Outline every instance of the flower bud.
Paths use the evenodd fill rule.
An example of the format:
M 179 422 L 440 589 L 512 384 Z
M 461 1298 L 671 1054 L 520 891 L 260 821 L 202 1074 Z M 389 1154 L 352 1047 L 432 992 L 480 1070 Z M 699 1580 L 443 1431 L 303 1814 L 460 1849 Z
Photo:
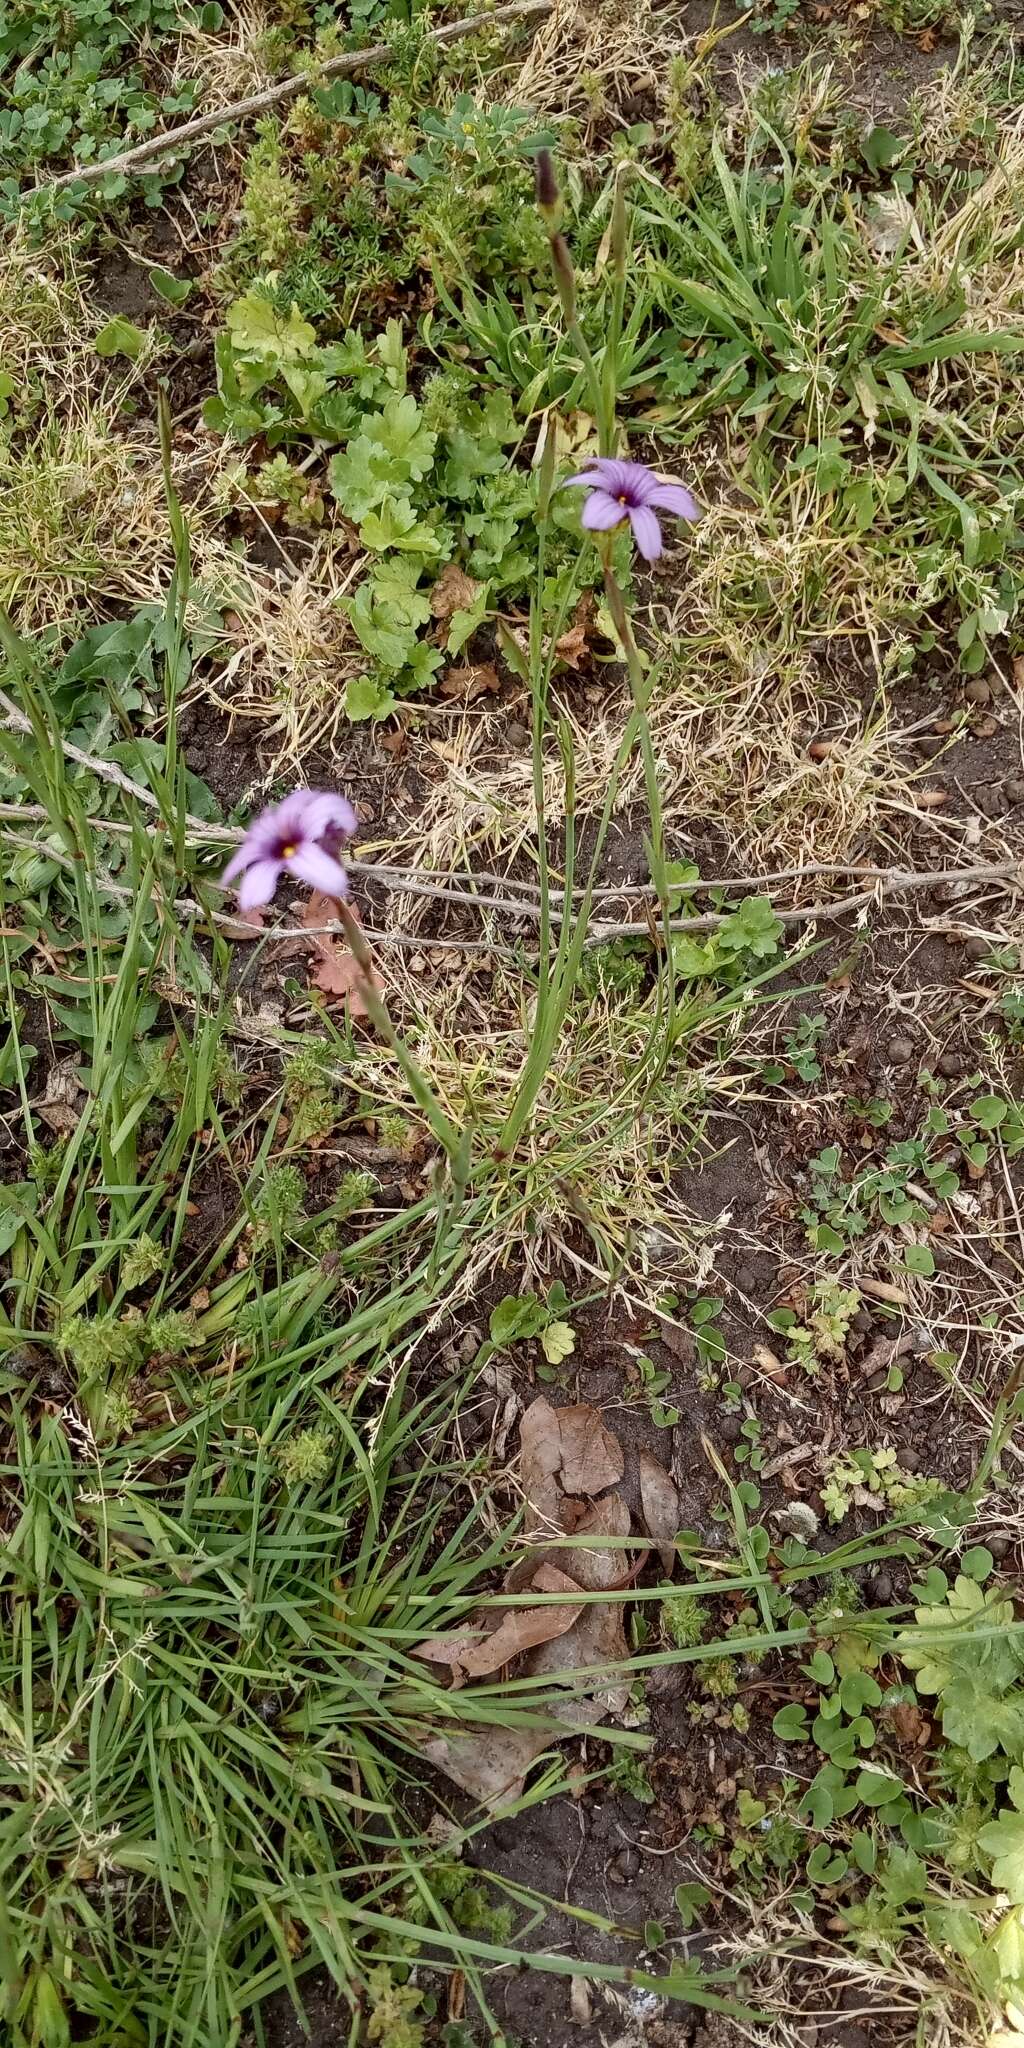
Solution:
M 569 247 L 564 237 L 559 233 L 552 236 L 550 246 L 556 286 L 567 326 L 574 327 L 576 319 L 576 298 L 574 273 Z
M 562 202 L 555 172 L 553 158 L 549 149 L 543 148 L 537 151 L 534 162 L 535 176 L 535 190 L 537 206 L 550 232 L 555 234 L 561 226 Z

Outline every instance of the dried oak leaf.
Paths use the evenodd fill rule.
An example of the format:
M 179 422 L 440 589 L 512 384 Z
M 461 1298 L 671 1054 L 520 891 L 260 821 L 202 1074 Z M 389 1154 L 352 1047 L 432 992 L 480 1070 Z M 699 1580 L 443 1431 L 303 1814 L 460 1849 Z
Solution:
M 415 1646 L 414 1653 L 425 1661 L 450 1666 L 454 1687 L 460 1687 L 467 1677 L 483 1677 L 495 1672 L 521 1654 L 569 1630 L 582 1611 L 582 1604 L 569 1599 L 563 1603 L 507 1610 L 488 1634 L 482 1627 L 430 1638 Z M 534 1571 L 529 1590 L 572 1595 L 581 1591 L 577 1582 L 547 1561 Z
M 889 1717 L 898 1741 L 909 1745 L 922 1746 L 928 1741 L 932 1727 L 927 1717 L 915 1703 L 899 1703 L 891 1710 Z
M 674 1540 L 680 1526 L 680 1504 L 678 1491 L 672 1477 L 652 1454 L 642 1450 L 638 1455 L 641 1505 L 646 1529 L 659 1546 L 659 1555 L 664 1571 L 670 1575 L 676 1559 Z
M 484 663 L 448 668 L 440 687 L 440 695 L 448 700 L 469 703 L 485 693 L 496 693 L 500 686 L 500 680 L 493 664 Z
M 46 1124 L 59 1138 L 68 1136 L 77 1128 L 85 1095 L 82 1088 L 77 1055 L 72 1055 L 54 1063 L 49 1072 L 44 1093 L 32 1106 Z
M 409 1737 L 421 1754 L 465 1791 L 486 1806 L 496 1807 L 519 1798 L 530 1766 L 551 1744 L 564 1738 L 565 1730 L 553 1721 L 545 1728 L 516 1729 L 498 1725 L 463 1736 L 435 1735 L 420 1739 L 410 1732 Z
M 221 922 L 226 935 L 236 942 L 255 940 L 265 928 L 265 913 L 259 906 L 246 910 L 237 910 L 222 917 Z
M 618 1482 L 625 1468 L 621 1444 L 605 1427 L 597 1410 L 585 1403 L 556 1411 L 542 1396 L 525 1411 L 520 1427 L 522 1483 L 530 1509 L 529 1528 L 565 1529 L 564 1496 L 593 1495 Z
M 318 928 L 334 920 L 338 909 L 334 901 L 314 891 L 306 905 L 301 922 L 312 934 L 315 957 L 309 969 L 309 984 L 328 996 L 344 999 L 350 1017 L 355 1020 L 365 1019 L 369 1014 L 365 998 L 365 976 L 356 958 L 344 944 Z M 375 967 L 372 972 L 373 987 L 380 993 L 385 985 Z
M 456 611 L 470 610 L 482 586 L 472 578 L 454 561 L 445 566 L 430 592 L 430 607 L 433 618 L 442 620 L 450 618 Z
M 491 1674 L 520 1654 L 549 1642 L 570 1630 L 583 1611 L 582 1604 L 567 1601 L 563 1604 L 507 1610 L 495 1631 L 476 1647 L 469 1650 L 462 1658 L 462 1667 L 468 1677 L 482 1677 Z M 580 1587 L 558 1568 L 548 1565 L 540 1568 L 531 1582 L 537 1590 L 567 1593 L 578 1592 Z
M 575 671 L 579 670 L 581 662 L 588 653 L 593 626 L 594 605 L 592 592 L 585 592 L 578 602 L 572 623 L 555 644 L 555 652 L 559 659 Z
M 524 1665 L 527 1676 L 538 1677 L 588 1672 L 555 1710 L 559 1721 L 570 1727 L 591 1726 L 610 1715 L 621 1715 L 628 1701 L 628 1686 L 618 1674 L 603 1684 L 591 1667 L 625 1665 L 629 1654 L 624 1631 L 622 1601 L 588 1604 L 568 1631 L 531 1652 Z M 583 1591 L 618 1591 L 633 1572 L 628 1552 L 596 1543 L 571 1550 L 573 1576 Z M 629 1509 L 619 1494 L 612 1494 L 592 1506 L 577 1528 L 576 1535 L 623 1537 L 630 1533 Z

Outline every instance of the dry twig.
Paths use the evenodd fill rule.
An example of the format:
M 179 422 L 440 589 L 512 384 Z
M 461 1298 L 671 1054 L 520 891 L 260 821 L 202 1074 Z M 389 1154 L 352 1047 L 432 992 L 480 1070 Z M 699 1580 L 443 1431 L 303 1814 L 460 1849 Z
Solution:
M 55 191 L 73 184 L 94 182 L 111 172 L 132 172 L 160 157 L 177 154 L 225 125 L 259 115 L 323 83 L 383 64 L 392 54 L 392 44 L 383 41 L 357 51 L 346 52 L 307 71 L 294 74 L 256 94 L 206 113 L 109 157 L 77 166 L 69 171 L 30 188 L 22 197 L 29 199 L 44 191 Z M 441 46 L 456 42 L 486 28 L 501 27 L 549 14 L 553 0 L 513 0 L 513 4 L 443 25 L 429 32 L 425 40 Z

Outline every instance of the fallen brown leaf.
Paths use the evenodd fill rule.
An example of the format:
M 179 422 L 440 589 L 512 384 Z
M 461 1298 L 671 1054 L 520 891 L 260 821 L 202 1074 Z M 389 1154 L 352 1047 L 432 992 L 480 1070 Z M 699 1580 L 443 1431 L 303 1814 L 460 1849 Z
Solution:
M 309 984 L 327 995 L 344 999 L 350 1017 L 357 1020 L 365 1019 L 369 1013 L 365 998 L 366 980 L 362 969 L 354 956 L 339 946 L 333 946 L 330 951 L 320 951 L 309 973 Z M 374 968 L 372 979 L 378 994 L 384 988 L 381 978 Z
M 660 1340 L 673 1357 L 686 1368 L 692 1366 L 696 1357 L 696 1340 L 689 1331 L 667 1320 L 662 1320 L 657 1327 Z
M 526 1675 L 538 1677 L 624 1664 L 628 1659 L 621 1601 L 587 1604 L 570 1630 L 529 1653 L 525 1666 Z M 628 1700 L 628 1685 L 617 1677 L 602 1686 L 600 1679 L 590 1675 L 580 1679 L 574 1694 L 561 1701 L 555 1711 L 558 1719 L 569 1727 L 589 1726 L 613 1714 L 622 1714 Z M 572 1559 L 573 1576 L 583 1591 L 617 1591 L 632 1576 L 633 1565 L 628 1553 L 596 1543 L 565 1553 Z M 620 1495 L 613 1494 L 594 1504 L 577 1527 L 577 1535 L 625 1537 L 630 1531 L 630 1512 Z
M 530 1509 L 529 1529 L 566 1530 L 568 1523 L 566 1496 L 593 1496 L 621 1479 L 625 1465 L 621 1444 L 605 1427 L 597 1410 L 585 1403 L 556 1410 L 541 1396 L 525 1412 L 520 1427 L 522 1483 Z
M 433 618 L 446 620 L 459 610 L 470 610 L 482 586 L 473 579 L 454 561 L 445 566 L 430 592 L 430 607 Z
M 621 1479 L 624 1469 L 624 1457 L 621 1444 L 605 1426 L 598 1411 L 586 1403 L 557 1411 L 561 1443 L 561 1483 L 566 1493 L 594 1495 Z
M 769 1380 L 783 1379 L 787 1371 L 783 1362 L 765 1345 L 758 1343 L 753 1346 L 751 1355 L 752 1361 Z
M 414 1646 L 413 1653 L 424 1661 L 450 1667 L 453 1677 L 453 1684 L 460 1686 L 463 1682 L 465 1658 L 473 1648 L 479 1645 L 483 1631 L 479 1628 L 474 1630 L 428 1638 Z
M 265 926 L 265 915 L 261 908 L 255 907 L 245 911 L 239 910 L 223 917 L 223 928 L 227 936 L 238 942 L 253 940 L 262 932 Z
M 915 1703 L 900 1703 L 893 1708 L 889 1716 L 897 1738 L 901 1742 L 916 1746 L 922 1746 L 928 1741 L 930 1733 L 930 1723 L 927 1717 Z
M 488 1676 L 521 1654 L 569 1630 L 581 1611 L 581 1604 L 568 1600 L 563 1604 L 531 1608 L 527 1606 L 506 1611 L 491 1632 L 485 1632 L 485 1625 L 427 1639 L 415 1646 L 414 1653 L 425 1661 L 450 1667 L 456 1688 L 468 1677 Z M 534 1572 L 530 1585 L 536 1591 L 571 1595 L 581 1590 L 576 1581 L 547 1561 Z
M 77 1127 L 85 1097 L 81 1084 L 77 1055 L 72 1055 L 54 1063 L 47 1077 L 44 1093 L 32 1106 L 54 1134 L 62 1137 L 69 1136 Z
M 589 1727 L 626 1709 L 629 1686 L 619 1674 L 628 1661 L 623 1600 L 574 1602 L 572 1593 L 618 1593 L 632 1581 L 645 1556 L 611 1544 L 631 1534 L 630 1510 L 619 1493 L 603 1491 L 623 1475 L 624 1452 L 595 1409 L 584 1403 L 557 1411 L 541 1396 L 526 1411 L 520 1424 L 521 1477 L 529 1508 L 527 1528 L 536 1535 L 545 1529 L 553 1540 L 545 1557 L 526 1552 L 506 1575 L 505 1586 L 524 1597 L 486 1638 L 470 1630 L 419 1645 L 417 1654 L 429 1661 L 448 1663 L 455 1688 L 467 1677 L 483 1677 L 520 1656 L 523 1676 L 563 1680 L 554 1721 L 535 1730 L 495 1728 L 463 1735 L 412 1736 L 422 1754 L 471 1795 L 492 1807 L 519 1795 L 529 1767 L 540 1754 L 569 1730 Z M 557 1591 L 571 1596 L 563 1604 L 540 1608 L 529 1605 L 529 1591 Z M 570 1533 L 589 1540 L 570 1547 L 556 1540 Z M 667 1500 L 662 1489 L 662 1512 L 668 1518 Z
M 549 1642 L 570 1629 L 582 1611 L 580 1603 L 568 1603 L 537 1608 L 510 1609 L 505 1613 L 498 1628 L 481 1643 L 464 1654 L 461 1666 L 468 1677 L 481 1677 L 491 1674 L 524 1652 Z M 559 1572 L 557 1576 L 564 1584 L 550 1590 L 580 1590 L 567 1576 Z
M 585 1978 L 579 1975 L 572 1975 L 570 1982 L 570 2017 L 575 2024 L 589 2028 L 592 2024 L 593 2010 L 590 1990 Z
M 492 664 L 484 663 L 450 668 L 446 672 L 440 687 L 440 694 L 449 701 L 471 702 L 483 694 L 498 692 L 500 681 L 496 670 Z
M 640 1494 L 644 1520 L 648 1532 L 658 1545 L 663 1570 L 670 1576 L 675 1563 L 676 1553 L 673 1540 L 680 1526 L 680 1505 L 678 1492 L 672 1477 L 652 1454 L 642 1450 L 639 1454 Z
M 314 891 L 304 909 L 301 922 L 311 933 L 315 956 L 309 971 L 309 984 L 327 995 L 344 999 L 349 1016 L 354 1020 L 364 1020 L 369 1013 L 365 998 L 366 980 L 360 964 L 344 943 L 318 928 L 337 919 L 337 902 Z M 375 967 L 372 971 L 373 986 L 379 994 L 383 991 L 383 981 Z M 358 912 L 352 911 L 358 922 Z
M 588 652 L 593 629 L 594 611 L 593 593 L 588 591 L 581 595 L 571 624 L 555 643 L 555 652 L 559 659 L 575 671 L 579 670 L 581 661 Z
M 521 1477 L 528 1508 L 527 1529 L 545 1528 L 552 1532 L 564 1526 L 561 1515 L 562 1491 L 557 1478 L 562 1462 L 561 1436 L 556 1410 L 541 1396 L 525 1412 L 520 1423 Z
M 463 1736 L 436 1735 L 421 1739 L 409 1733 L 420 1753 L 470 1795 L 491 1808 L 519 1798 L 529 1766 L 554 1742 L 563 1738 L 566 1731 L 553 1721 L 546 1729 L 515 1729 L 498 1725 Z

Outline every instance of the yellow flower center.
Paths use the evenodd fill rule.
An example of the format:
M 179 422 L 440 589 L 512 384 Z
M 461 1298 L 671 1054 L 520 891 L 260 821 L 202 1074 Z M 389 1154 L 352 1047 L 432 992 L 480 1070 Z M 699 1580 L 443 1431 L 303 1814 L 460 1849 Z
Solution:
M 281 859 L 289 859 L 294 857 L 298 849 L 296 843 L 286 843 L 281 850 Z

